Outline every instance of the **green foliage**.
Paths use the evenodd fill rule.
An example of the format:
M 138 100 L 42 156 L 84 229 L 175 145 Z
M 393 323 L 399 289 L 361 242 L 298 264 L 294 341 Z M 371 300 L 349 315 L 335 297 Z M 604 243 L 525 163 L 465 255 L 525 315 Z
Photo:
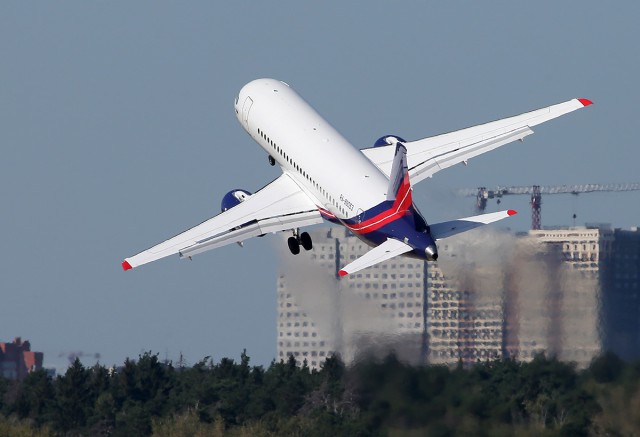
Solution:
M 200 421 L 198 414 L 192 410 L 189 410 L 184 413 L 163 418 L 157 418 L 152 421 L 152 437 L 163 437 L 167 436 L 178 437 L 207 437 L 224 436 L 224 426 L 220 417 L 212 424 Z
M 14 384 L 14 402 L 8 406 L 8 412 L 13 413 L 21 419 L 29 418 L 37 424 L 40 425 L 48 422 L 54 418 L 55 414 L 54 410 L 55 406 L 54 400 L 55 398 L 53 384 L 50 377 L 43 371 L 31 372 L 20 384 Z
M 381 361 L 365 360 L 348 369 L 338 356 L 327 359 L 320 371 L 311 371 L 306 365 L 297 366 L 294 360 L 274 362 L 266 368 L 250 365 L 250 358 L 243 351 L 238 362 L 226 357 L 215 363 L 207 357 L 190 368 L 159 362 L 157 354 L 146 352 L 135 360 L 127 360 L 121 368 L 111 369 L 98 365 L 86 369 L 78 359 L 62 375 L 52 379 L 43 372 L 34 372 L 22 381 L 0 380 L 0 435 L 33 436 L 66 435 L 161 436 L 272 436 L 283 435 L 316 436 L 336 435 L 361 436 L 433 436 L 587 435 L 628 435 L 640 428 L 640 363 L 628 364 L 609 354 L 596 358 L 589 368 L 579 372 L 574 366 L 541 355 L 526 364 L 506 359 L 480 363 L 468 370 L 441 366 L 410 367 L 391 354 Z
M 51 437 L 54 435 L 47 426 L 37 427 L 31 424 L 27 421 L 21 421 L 13 419 L 7 419 L 0 414 L 0 436 L 23 437 Z
M 9 380 L 1 376 L 0 377 L 0 412 L 4 411 L 5 403 L 4 399 L 6 395 L 9 390 L 11 385 Z
M 58 377 L 55 385 L 57 401 L 55 405 L 57 410 L 55 416 L 56 428 L 65 431 L 83 428 L 86 424 L 88 409 L 95 399 L 92 399 L 95 393 L 91 393 L 88 382 L 90 377 L 90 371 L 83 366 L 77 357 L 72 365 L 68 368 L 64 376 Z
M 607 383 L 615 381 L 620 377 L 621 373 L 624 368 L 624 364 L 622 360 L 614 354 L 610 352 L 608 352 L 593 359 L 589 367 L 589 371 L 595 380 L 600 383 Z

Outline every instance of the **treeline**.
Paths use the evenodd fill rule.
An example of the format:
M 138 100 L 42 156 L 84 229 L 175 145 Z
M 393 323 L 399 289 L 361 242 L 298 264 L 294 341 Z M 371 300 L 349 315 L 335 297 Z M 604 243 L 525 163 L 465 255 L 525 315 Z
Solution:
M 538 356 L 530 364 L 507 360 L 482 363 L 470 369 L 430 366 L 414 367 L 404 364 L 391 355 L 382 360 L 363 360 L 347 369 L 339 358 L 328 358 L 319 372 L 296 366 L 294 361 L 273 363 L 267 368 L 250 365 L 248 356 L 243 353 L 239 362 L 225 358 L 216 363 L 207 358 L 191 367 L 176 367 L 161 362 L 156 354 L 145 353 L 136 360 L 127 360 L 122 368 L 114 370 L 98 365 L 86 368 L 77 359 L 63 375 L 51 378 L 44 372 L 32 373 L 22 381 L 0 380 L 0 436 L 6 436 L 295 436 L 436 436 L 631 435 L 640 429 L 640 363 L 626 364 L 610 353 L 595 359 L 587 370 L 577 371 L 573 365 Z

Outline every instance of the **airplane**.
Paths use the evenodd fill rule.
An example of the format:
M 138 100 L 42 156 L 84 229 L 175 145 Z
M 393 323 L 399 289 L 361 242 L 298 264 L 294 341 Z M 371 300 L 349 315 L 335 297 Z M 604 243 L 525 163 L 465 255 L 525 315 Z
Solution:
M 301 228 L 326 221 L 342 225 L 372 247 L 367 253 L 339 270 L 339 276 L 345 276 L 400 255 L 434 262 L 438 257 L 437 241 L 517 214 L 512 209 L 429 225 L 412 199 L 412 186 L 448 167 L 461 163 L 466 164 L 469 159 L 532 134 L 532 127 L 591 104 L 589 99 L 574 99 L 544 108 L 495 121 L 414 141 L 406 141 L 397 135 L 386 135 L 378 139 L 372 147 L 359 150 L 352 145 L 285 82 L 266 78 L 255 80 L 245 85 L 235 99 L 236 117 L 244 129 L 267 153 L 270 165 L 278 164 L 283 174 L 253 194 L 241 189 L 230 190 L 222 199 L 221 213 L 178 235 L 124 260 L 121 265 L 125 271 L 171 255 L 190 259 L 197 254 L 232 243 L 242 245 L 249 238 L 282 231 L 293 232 L 287 241 L 290 252 L 297 256 L 301 249 L 312 250 L 312 240 L 307 232 L 299 232 Z

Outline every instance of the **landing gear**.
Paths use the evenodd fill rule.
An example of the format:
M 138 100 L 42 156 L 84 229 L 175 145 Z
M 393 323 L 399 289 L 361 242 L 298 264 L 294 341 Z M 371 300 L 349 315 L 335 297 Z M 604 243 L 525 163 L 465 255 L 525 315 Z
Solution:
M 299 240 L 300 238 L 300 243 L 305 250 L 308 251 L 312 249 L 312 241 L 310 235 L 306 232 L 304 232 L 300 235 Z
M 295 237 L 289 237 L 287 241 L 289 249 L 293 255 L 296 255 L 300 253 L 300 245 L 297 238 Z
M 299 229 L 295 229 L 293 232 L 293 236 L 288 238 L 287 243 L 290 250 L 292 254 L 296 255 L 300 253 L 300 245 L 307 251 L 312 249 L 312 241 L 310 236 L 307 232 L 299 233 Z
M 274 160 L 273 156 L 269 155 L 268 157 L 268 161 L 271 166 L 274 166 L 276 163 L 275 158 Z

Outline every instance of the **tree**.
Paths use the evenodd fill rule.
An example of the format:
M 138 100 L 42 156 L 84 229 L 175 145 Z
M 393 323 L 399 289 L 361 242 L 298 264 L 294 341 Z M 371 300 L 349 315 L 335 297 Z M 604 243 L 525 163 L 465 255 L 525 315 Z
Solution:
M 88 384 L 90 371 L 85 368 L 77 357 L 72 364 L 67 370 L 64 376 L 60 376 L 55 380 L 56 410 L 57 410 L 56 419 L 57 428 L 63 431 L 67 431 L 81 428 L 85 426 L 87 417 L 92 414 L 93 404 L 92 394 Z
M 13 405 L 9 406 L 8 410 L 17 414 L 18 417 L 22 419 L 28 418 L 33 420 L 37 425 L 41 425 L 51 420 L 54 416 L 54 390 L 51 378 L 45 371 L 39 370 L 28 374 L 22 381 L 16 382 L 17 394 Z
M 595 380 L 600 383 L 607 383 L 615 381 L 620 377 L 621 373 L 624 368 L 624 364 L 620 358 L 615 354 L 611 352 L 607 352 L 596 357 L 592 360 L 588 369 Z

